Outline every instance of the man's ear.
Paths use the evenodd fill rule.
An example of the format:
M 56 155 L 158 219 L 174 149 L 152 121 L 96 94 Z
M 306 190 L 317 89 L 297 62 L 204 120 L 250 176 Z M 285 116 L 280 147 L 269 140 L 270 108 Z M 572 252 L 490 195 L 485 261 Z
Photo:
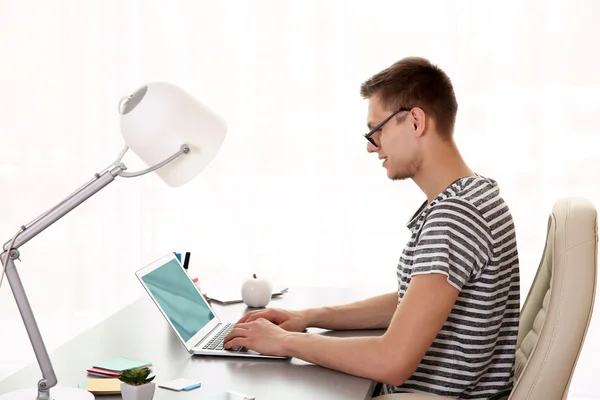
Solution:
M 427 117 L 423 110 L 418 107 L 416 107 L 411 110 L 410 115 L 411 121 L 411 127 L 413 131 L 417 137 L 421 136 L 425 132 L 427 125 Z

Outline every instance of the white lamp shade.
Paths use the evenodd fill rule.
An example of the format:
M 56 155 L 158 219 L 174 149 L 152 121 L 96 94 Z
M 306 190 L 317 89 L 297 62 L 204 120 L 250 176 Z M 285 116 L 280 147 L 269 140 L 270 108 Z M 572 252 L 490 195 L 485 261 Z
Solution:
M 183 154 L 155 171 L 166 184 L 172 187 L 181 186 L 196 177 L 213 159 L 221 147 L 227 133 L 227 124 L 223 119 L 178 86 L 164 82 L 154 82 L 146 85 L 137 90 L 120 105 L 120 125 L 123 137 L 128 147 L 149 167 L 155 166 L 180 150 L 182 145 L 187 144 L 190 150 L 187 154 Z

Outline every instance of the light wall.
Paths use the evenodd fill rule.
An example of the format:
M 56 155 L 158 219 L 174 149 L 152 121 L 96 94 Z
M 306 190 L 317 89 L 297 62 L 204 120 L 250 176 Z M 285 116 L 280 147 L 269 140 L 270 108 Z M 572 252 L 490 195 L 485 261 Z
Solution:
M 166 80 L 182 86 L 228 120 L 230 130 L 222 151 L 204 173 L 186 187 L 169 189 L 153 175 L 135 179 L 119 179 L 23 248 L 19 270 L 50 349 L 143 294 L 133 272 L 169 251 L 192 251 L 192 270 L 203 279 L 233 276 L 241 279 L 255 272 L 281 282 L 296 285 L 341 286 L 377 285 L 384 290 L 395 290 L 395 265 L 409 233 L 404 224 L 425 198 L 412 182 L 390 182 L 376 157 L 366 153 L 366 103 L 358 96 L 361 81 L 404 56 L 425 56 L 443 68 L 453 78 L 459 103 L 456 139 L 471 168 L 498 181 L 515 217 L 521 260 L 523 301 L 542 253 L 547 215 L 557 197 L 583 195 L 600 205 L 600 73 L 600 54 L 597 50 L 599 2 L 591 1 L 331 1 L 122 1 L 6 1 L 0 1 L 0 185 L 1 233 L 6 240 L 24 223 L 51 207 L 113 160 L 123 145 L 118 126 L 117 101 L 147 81 Z M 11 368 L 34 360 L 6 281 L 0 291 L 1 335 L 13 338 L 0 340 L 1 363 Z M 600 354 L 600 324 L 594 318 L 572 387 L 572 394 L 600 395 L 594 380 L 594 361 Z M 124 160 L 132 171 L 144 166 L 130 154 Z

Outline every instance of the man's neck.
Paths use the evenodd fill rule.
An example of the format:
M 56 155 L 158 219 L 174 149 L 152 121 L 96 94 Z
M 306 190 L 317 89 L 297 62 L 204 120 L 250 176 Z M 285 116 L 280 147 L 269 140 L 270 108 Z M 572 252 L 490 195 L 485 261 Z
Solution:
M 462 177 L 475 175 L 474 173 L 466 164 L 453 141 L 452 143 L 436 141 L 428 155 L 428 159 L 424 159 L 418 173 L 413 177 L 413 181 L 417 184 L 427 197 L 428 203 L 430 203 L 453 182 Z

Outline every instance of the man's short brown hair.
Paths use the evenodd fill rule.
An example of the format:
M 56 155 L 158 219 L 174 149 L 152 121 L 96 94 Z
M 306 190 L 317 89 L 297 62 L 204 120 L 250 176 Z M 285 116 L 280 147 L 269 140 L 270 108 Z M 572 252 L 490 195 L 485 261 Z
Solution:
M 457 110 L 458 106 L 451 81 L 447 75 L 439 68 L 426 59 L 418 57 L 407 57 L 396 62 L 387 68 L 381 71 L 362 83 L 360 91 L 362 97 L 366 99 L 376 94 L 380 97 L 384 107 L 394 111 L 400 108 L 420 107 L 435 120 L 438 131 L 443 138 L 450 138 L 453 134 Z

